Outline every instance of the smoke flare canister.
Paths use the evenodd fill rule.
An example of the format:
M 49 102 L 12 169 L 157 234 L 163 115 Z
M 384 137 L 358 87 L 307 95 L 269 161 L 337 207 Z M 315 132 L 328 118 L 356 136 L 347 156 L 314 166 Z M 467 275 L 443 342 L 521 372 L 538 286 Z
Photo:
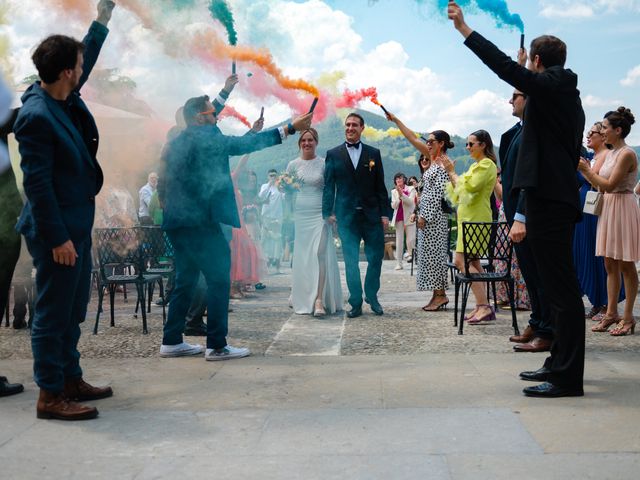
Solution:
M 523 32 L 520 37 L 520 49 L 524 49 L 525 36 Z
M 314 99 L 312 103 L 310 108 L 309 113 L 313 113 L 315 109 L 319 99 L 318 97 L 314 97 Z

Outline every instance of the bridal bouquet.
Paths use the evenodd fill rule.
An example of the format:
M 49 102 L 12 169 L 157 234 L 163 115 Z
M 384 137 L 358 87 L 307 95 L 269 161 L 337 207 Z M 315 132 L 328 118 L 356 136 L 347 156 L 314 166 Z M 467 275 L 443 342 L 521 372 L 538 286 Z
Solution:
M 285 193 L 294 193 L 300 190 L 303 182 L 294 172 L 283 172 L 278 178 L 276 183 L 281 190 Z

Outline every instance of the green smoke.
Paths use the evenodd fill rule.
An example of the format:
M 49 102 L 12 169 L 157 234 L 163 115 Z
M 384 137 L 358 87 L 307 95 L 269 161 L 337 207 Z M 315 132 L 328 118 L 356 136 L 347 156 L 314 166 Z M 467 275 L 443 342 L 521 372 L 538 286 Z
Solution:
M 235 31 L 233 15 L 226 1 L 224 0 L 211 0 L 209 7 L 210 12 L 213 18 L 221 23 L 227 31 L 230 45 L 237 45 L 237 32 Z

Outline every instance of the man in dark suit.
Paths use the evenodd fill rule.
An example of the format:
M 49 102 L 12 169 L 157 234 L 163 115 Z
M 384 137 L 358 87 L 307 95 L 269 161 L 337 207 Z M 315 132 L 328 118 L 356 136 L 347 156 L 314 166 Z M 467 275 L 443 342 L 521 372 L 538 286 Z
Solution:
M 229 157 L 246 154 L 281 143 L 284 138 L 310 126 L 312 113 L 299 117 L 285 127 L 257 133 L 262 127 L 262 118 L 255 123 L 253 130 L 243 137 L 224 136 L 216 124 L 219 111 L 205 96 L 188 99 L 183 111 L 187 128 L 165 147 L 158 191 L 163 207 L 163 228 L 174 246 L 176 277 L 160 352 L 161 357 L 178 357 L 205 353 L 205 360 L 213 361 L 244 357 L 250 354 L 249 349 L 234 347 L 227 344 L 230 279 L 230 253 L 228 240 L 224 235 L 221 224 L 239 228 L 240 224 L 229 166 Z M 183 341 L 185 321 L 201 271 L 207 284 L 207 340 L 206 351 L 201 345 L 192 345 Z
M 510 341 L 515 342 L 514 350 L 520 352 L 538 352 L 550 350 L 553 334 L 549 318 L 549 309 L 543 299 L 543 293 L 540 279 L 535 260 L 526 236 L 522 241 L 514 245 L 516 254 L 522 275 L 525 280 L 531 303 L 531 313 L 528 326 L 522 334 L 510 337 Z M 526 224 L 525 201 L 524 191 L 513 188 L 513 182 L 522 136 L 522 121 L 527 98 L 525 94 L 516 89 L 509 102 L 513 106 L 512 115 L 521 120 L 503 135 L 500 144 L 499 153 L 501 165 L 501 175 L 503 194 L 503 203 L 506 220 L 511 227 L 515 223 Z
M 510 236 L 517 243 L 527 236 L 539 273 L 554 332 L 551 356 L 540 370 L 521 373 L 521 378 L 545 383 L 523 389 L 524 395 L 544 397 L 583 396 L 585 334 L 582 296 L 573 263 L 572 242 L 575 223 L 581 216 L 576 175 L 582 141 L 585 119 L 577 86 L 577 75 L 564 67 L 566 59 L 566 44 L 552 35 L 533 39 L 526 69 L 527 51 L 520 49 L 518 62 L 514 61 L 465 23 L 461 8 L 453 1 L 448 3 L 448 15 L 455 27 L 465 38 L 465 45 L 502 79 L 528 96 L 524 117 L 521 143 L 514 174 L 513 189 L 524 190 L 526 205 L 526 223 L 514 223 Z
M 383 315 L 383 310 L 377 297 L 380 286 L 381 267 L 384 254 L 384 232 L 389 222 L 388 215 L 389 205 L 388 194 L 384 182 L 384 172 L 379 149 L 363 144 L 360 140 L 365 126 L 364 119 L 359 114 L 350 113 L 345 120 L 345 143 L 328 151 L 325 160 L 325 184 L 323 194 L 323 217 L 331 224 L 337 223 L 345 264 L 347 285 L 350 293 L 349 302 L 351 309 L 346 313 L 349 318 L 359 317 L 362 313 L 363 291 L 360 274 L 359 263 L 360 241 L 364 240 L 365 255 L 368 263 L 364 285 L 365 300 L 376 315 Z
M 47 38 L 37 48 L 32 57 L 41 81 L 32 84 L 22 97 L 23 104 L 15 124 L 15 134 L 19 145 L 27 201 L 16 228 L 24 235 L 37 272 L 36 277 L 37 297 L 31 337 L 34 360 L 35 381 L 41 389 L 36 409 L 38 418 L 56 418 L 64 420 L 94 419 L 98 413 L 97 409 L 74 402 L 104 398 L 112 395 L 112 389 L 94 387 L 83 381 L 77 346 L 81 331 L 80 323 L 85 320 L 90 288 L 91 260 L 91 233 L 95 210 L 95 197 L 103 184 L 103 175 L 96 158 L 98 147 L 98 132 L 94 119 L 79 94 L 97 60 L 99 53 L 108 33 L 107 25 L 115 5 L 113 1 L 99 0 L 97 21 L 93 22 L 82 44 L 71 37 L 56 35 Z

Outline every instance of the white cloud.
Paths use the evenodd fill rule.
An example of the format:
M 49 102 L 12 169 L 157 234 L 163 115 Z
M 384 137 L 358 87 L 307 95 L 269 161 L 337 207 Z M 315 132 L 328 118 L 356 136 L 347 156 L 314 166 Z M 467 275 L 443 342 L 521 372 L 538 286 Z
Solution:
M 589 18 L 594 16 L 595 14 L 592 6 L 582 3 L 571 2 L 571 3 L 560 4 L 556 2 L 550 3 L 543 2 L 543 7 L 539 14 L 543 17 L 550 18 Z
M 640 65 L 637 65 L 628 72 L 625 78 L 620 81 L 621 85 L 628 87 L 634 86 L 640 82 Z
M 506 98 L 494 92 L 486 90 L 479 90 L 474 94 L 451 106 L 440 111 L 430 129 L 443 129 L 452 134 L 457 134 L 464 137 L 476 130 L 483 129 L 490 133 L 495 144 L 499 143 L 500 135 L 515 123 L 516 119 L 511 115 L 512 109 Z
M 606 99 L 602 98 L 589 94 L 587 94 L 582 101 L 584 108 L 610 108 L 620 106 L 623 102 L 620 100 L 610 99 Z
M 618 13 L 628 11 L 635 12 L 640 11 L 640 0 L 593 0 L 589 1 L 581 0 L 540 0 L 540 15 L 545 18 L 574 19 L 582 19 L 595 17 L 595 16 L 608 13 Z

